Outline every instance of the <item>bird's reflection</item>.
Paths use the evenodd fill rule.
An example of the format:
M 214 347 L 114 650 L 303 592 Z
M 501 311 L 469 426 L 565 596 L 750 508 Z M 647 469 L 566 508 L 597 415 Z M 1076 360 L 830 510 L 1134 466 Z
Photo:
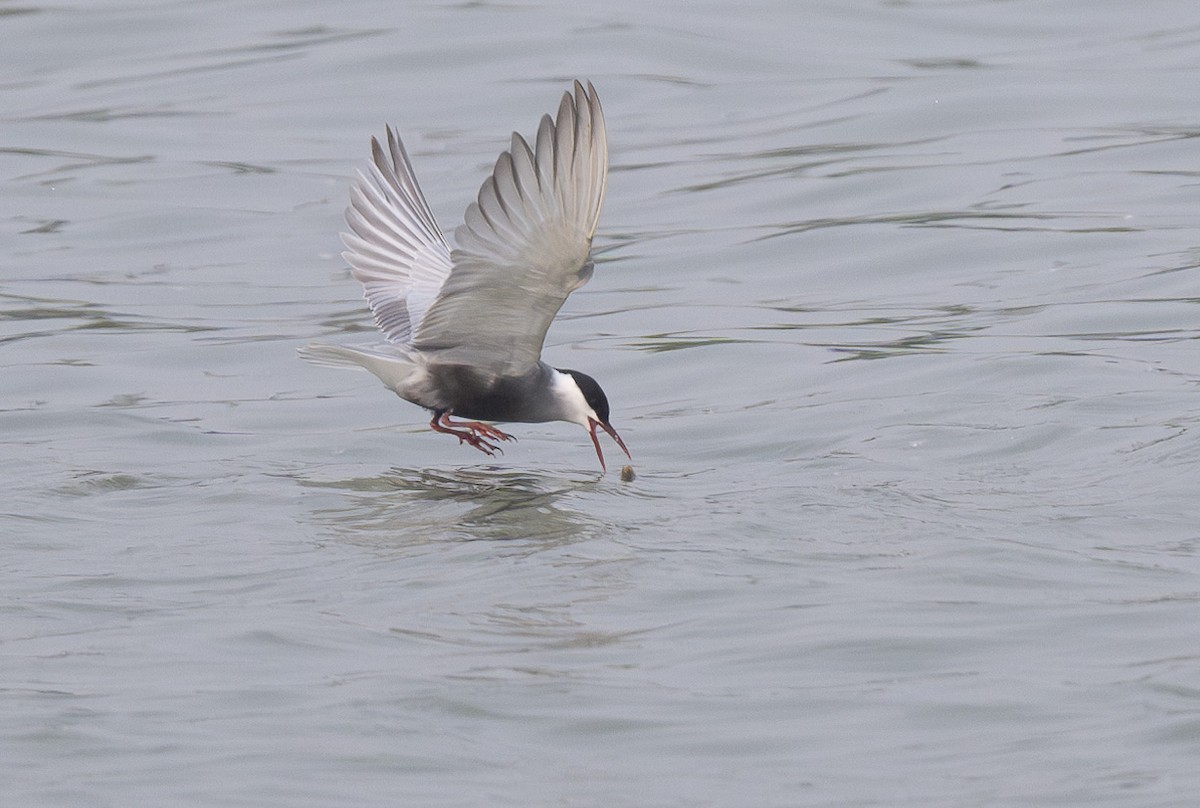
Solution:
M 602 526 L 586 515 L 562 506 L 563 498 L 596 484 L 595 477 L 566 478 L 560 473 L 544 473 L 483 468 L 437 470 L 395 467 L 376 476 L 322 481 L 307 480 L 305 486 L 341 490 L 346 494 L 338 504 L 314 509 L 314 516 L 339 536 L 356 542 L 418 544 L 441 541 L 488 540 L 523 540 L 541 547 L 557 545 L 593 533 Z

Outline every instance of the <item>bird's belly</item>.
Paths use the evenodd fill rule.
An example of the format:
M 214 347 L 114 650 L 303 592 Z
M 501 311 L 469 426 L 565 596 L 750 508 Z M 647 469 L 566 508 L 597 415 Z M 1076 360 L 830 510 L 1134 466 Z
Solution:
M 461 418 L 476 420 L 518 422 L 534 422 L 545 420 L 529 409 L 530 395 L 533 385 L 529 377 L 503 377 L 477 371 L 467 366 L 442 366 L 434 372 L 441 399 L 452 414 Z

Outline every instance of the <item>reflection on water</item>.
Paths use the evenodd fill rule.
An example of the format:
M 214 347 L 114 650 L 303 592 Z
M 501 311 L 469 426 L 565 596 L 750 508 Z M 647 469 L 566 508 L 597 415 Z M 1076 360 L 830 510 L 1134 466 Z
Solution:
M 584 513 L 561 507 L 563 497 L 594 485 L 594 481 L 564 482 L 562 476 L 496 469 L 409 469 L 397 467 L 377 476 L 328 481 L 300 480 L 304 487 L 345 492 L 338 505 L 314 509 L 314 517 L 345 540 L 372 544 L 441 542 L 449 540 L 523 540 L 543 547 L 558 544 L 601 530 L 602 524 Z
M 177 323 L 109 310 L 98 303 L 80 300 L 57 300 L 0 294 L 0 340 L 1 344 L 37 338 L 57 337 L 68 331 L 106 329 L 123 332 L 137 331 L 195 333 L 217 330 L 214 326 Z
M 751 340 L 728 337 L 718 337 L 694 335 L 666 334 L 650 334 L 642 337 L 639 342 L 632 344 L 637 349 L 653 353 L 681 350 L 691 348 L 700 348 L 721 345 L 750 342 Z

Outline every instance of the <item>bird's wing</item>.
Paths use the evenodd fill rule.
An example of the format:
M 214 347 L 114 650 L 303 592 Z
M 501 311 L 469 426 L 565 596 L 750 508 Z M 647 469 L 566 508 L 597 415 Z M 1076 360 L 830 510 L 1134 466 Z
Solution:
M 608 163 L 604 119 L 594 87 L 574 82 L 574 94 L 565 92 L 555 119 L 543 115 L 533 148 L 519 134 L 513 133 L 510 149 L 500 155 L 493 171 L 466 212 L 464 224 L 455 231 L 456 249 L 452 252 L 453 269 L 415 334 L 414 347 L 448 361 L 462 361 L 506 376 L 525 372 L 538 362 L 547 329 L 569 293 L 585 283 L 593 272 L 589 252 L 604 195 Z
M 351 189 L 351 202 L 345 213 L 350 232 L 341 234 L 347 249 L 342 255 L 350 266 L 354 277 L 362 283 L 377 325 L 392 343 L 408 344 L 452 268 L 450 249 L 433 216 L 417 182 L 405 148 L 390 126 L 387 131 L 387 153 L 376 139 L 371 138 L 373 161 L 367 173 L 360 171 Z

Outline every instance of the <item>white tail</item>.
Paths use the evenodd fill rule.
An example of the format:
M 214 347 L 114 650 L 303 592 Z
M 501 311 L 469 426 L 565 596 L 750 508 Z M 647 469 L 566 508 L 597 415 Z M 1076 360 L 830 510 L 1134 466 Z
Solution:
M 411 357 L 396 346 L 388 344 L 353 347 L 315 343 L 311 343 L 297 350 L 301 357 L 317 365 L 346 368 L 366 369 L 378 377 L 385 385 L 394 390 L 399 390 L 410 378 L 417 366 Z
M 364 357 L 358 352 L 352 349 L 334 345 L 311 343 L 298 349 L 297 353 L 306 360 L 317 365 L 333 367 L 347 367 L 361 369 L 368 369 L 363 360 Z

